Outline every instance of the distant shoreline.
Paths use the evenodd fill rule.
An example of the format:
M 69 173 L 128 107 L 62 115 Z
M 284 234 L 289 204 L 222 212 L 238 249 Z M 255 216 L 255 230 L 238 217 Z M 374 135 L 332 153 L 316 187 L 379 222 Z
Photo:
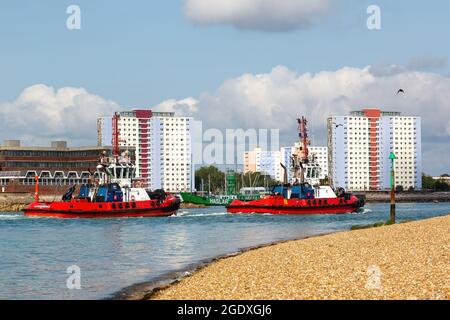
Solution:
M 32 202 L 35 200 L 34 194 L 28 193 L 0 193 L 0 212 L 20 212 Z M 52 201 L 56 199 L 61 199 L 61 195 L 45 195 L 41 196 L 40 195 L 40 199 L 44 201 Z
M 450 202 L 450 192 L 404 192 L 394 194 L 397 202 L 402 203 L 409 202 L 413 203 L 430 202 Z M 360 194 L 364 195 L 367 203 L 385 203 L 390 202 L 390 193 L 386 191 L 382 192 L 366 192 Z M 359 193 L 355 193 L 355 195 L 359 196 Z
M 0 212 L 20 212 L 29 204 L 34 201 L 34 194 L 28 193 L 0 193 Z M 401 203 L 416 203 L 439 202 L 450 202 L 450 192 L 432 192 L 428 193 L 412 192 L 396 193 L 396 202 Z M 390 196 L 389 192 L 378 192 L 356 193 L 354 195 L 364 195 L 367 203 L 388 203 L 390 200 Z M 181 209 L 203 208 L 206 206 L 202 205 L 183 203 L 181 205 Z M 45 201 L 51 201 L 56 199 L 60 199 L 61 195 L 44 195 L 39 198 Z

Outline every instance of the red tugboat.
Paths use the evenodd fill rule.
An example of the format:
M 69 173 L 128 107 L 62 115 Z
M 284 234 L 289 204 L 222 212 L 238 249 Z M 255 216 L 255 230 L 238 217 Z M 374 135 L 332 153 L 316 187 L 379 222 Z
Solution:
M 105 151 L 102 155 L 97 169 L 100 179 L 98 185 L 81 185 L 78 195 L 74 197 L 75 186 L 71 187 L 63 196 L 61 201 L 45 202 L 39 201 L 38 186 L 36 180 L 36 200 L 24 209 L 24 215 L 63 218 L 105 218 L 128 217 L 145 217 L 168 216 L 175 214 L 180 207 L 180 200 L 173 195 L 167 194 L 161 189 L 154 192 L 149 192 L 142 188 L 134 185 L 140 182 L 134 178 L 135 168 L 126 150 L 119 158 L 118 121 L 119 114 L 115 114 L 113 120 L 113 159 L 108 159 Z
M 227 206 L 227 212 L 232 213 L 259 213 L 282 214 L 335 214 L 355 212 L 360 208 L 364 206 L 364 200 L 345 192 L 344 188 L 337 188 L 336 192 L 329 186 L 320 186 L 319 181 L 320 168 L 314 155 L 309 156 L 308 151 L 309 140 L 307 133 L 307 120 L 303 117 L 298 119 L 299 127 L 299 135 L 300 141 L 296 145 L 296 152 L 291 157 L 291 168 L 294 174 L 294 184 L 287 183 L 287 168 L 281 164 L 284 170 L 284 184 L 273 187 L 272 194 L 261 199 L 250 201 L 245 201 L 235 200 Z

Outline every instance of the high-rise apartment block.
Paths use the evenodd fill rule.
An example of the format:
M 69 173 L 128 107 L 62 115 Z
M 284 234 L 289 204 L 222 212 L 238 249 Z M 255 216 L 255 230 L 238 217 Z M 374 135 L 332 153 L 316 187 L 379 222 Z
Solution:
M 162 189 L 172 192 L 193 190 L 195 183 L 195 174 L 192 162 L 192 135 L 193 117 L 178 117 L 172 112 L 153 112 L 147 109 L 120 112 L 119 123 L 119 145 L 136 147 L 136 172 L 147 189 Z M 112 116 L 98 117 L 98 144 L 104 146 L 111 146 L 112 126 Z
M 421 189 L 422 162 L 421 147 L 421 118 L 414 116 L 405 116 L 398 112 L 385 112 L 378 109 L 365 109 L 361 111 L 353 111 L 347 116 L 333 116 L 328 119 L 328 130 L 329 174 L 333 187 L 341 186 L 349 190 L 382 190 L 390 188 L 390 180 L 391 164 L 389 156 L 392 151 L 395 155 L 395 184 L 406 189 L 412 188 Z

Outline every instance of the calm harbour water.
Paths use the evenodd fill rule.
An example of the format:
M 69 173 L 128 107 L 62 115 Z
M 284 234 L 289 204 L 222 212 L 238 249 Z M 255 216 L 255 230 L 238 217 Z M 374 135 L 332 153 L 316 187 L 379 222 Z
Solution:
M 250 247 L 282 240 L 298 238 L 347 229 L 356 224 L 366 224 L 389 219 L 389 204 L 368 204 L 362 212 L 354 214 L 336 215 L 288 215 L 284 216 L 264 215 L 226 215 L 224 207 L 213 207 L 201 209 L 181 209 L 177 216 L 162 218 L 92 219 L 66 219 L 28 218 L 19 213 L 0 213 L 0 299 L 98 299 L 107 298 L 123 288 L 136 283 L 152 281 L 174 271 L 182 270 L 202 261 Z M 450 203 L 397 204 L 397 221 L 422 219 L 450 213 Z M 65 272 L 70 265 L 78 265 L 81 270 L 81 290 L 69 290 L 65 284 L 69 275 Z

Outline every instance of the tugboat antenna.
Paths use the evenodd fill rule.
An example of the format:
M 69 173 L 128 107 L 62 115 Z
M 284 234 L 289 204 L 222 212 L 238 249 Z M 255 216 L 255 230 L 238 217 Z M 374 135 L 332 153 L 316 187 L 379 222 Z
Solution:
M 298 123 L 299 146 L 296 152 L 292 157 L 292 163 L 294 174 L 294 179 L 300 179 L 300 182 L 305 182 L 305 174 L 304 170 L 309 161 L 308 156 L 309 156 L 308 147 L 309 142 L 307 128 L 307 122 L 306 118 L 302 116 L 302 117 L 297 119 Z
M 301 148 L 299 154 L 300 160 L 303 164 L 304 163 L 308 162 L 308 137 L 307 126 L 307 122 L 306 118 L 302 116 L 301 118 L 297 119 L 299 126 L 298 131 L 299 129 L 299 140 Z
M 119 152 L 119 128 L 118 130 L 119 115 L 116 111 L 115 113 L 112 120 L 112 146 L 113 156 L 116 164 L 118 162 Z

